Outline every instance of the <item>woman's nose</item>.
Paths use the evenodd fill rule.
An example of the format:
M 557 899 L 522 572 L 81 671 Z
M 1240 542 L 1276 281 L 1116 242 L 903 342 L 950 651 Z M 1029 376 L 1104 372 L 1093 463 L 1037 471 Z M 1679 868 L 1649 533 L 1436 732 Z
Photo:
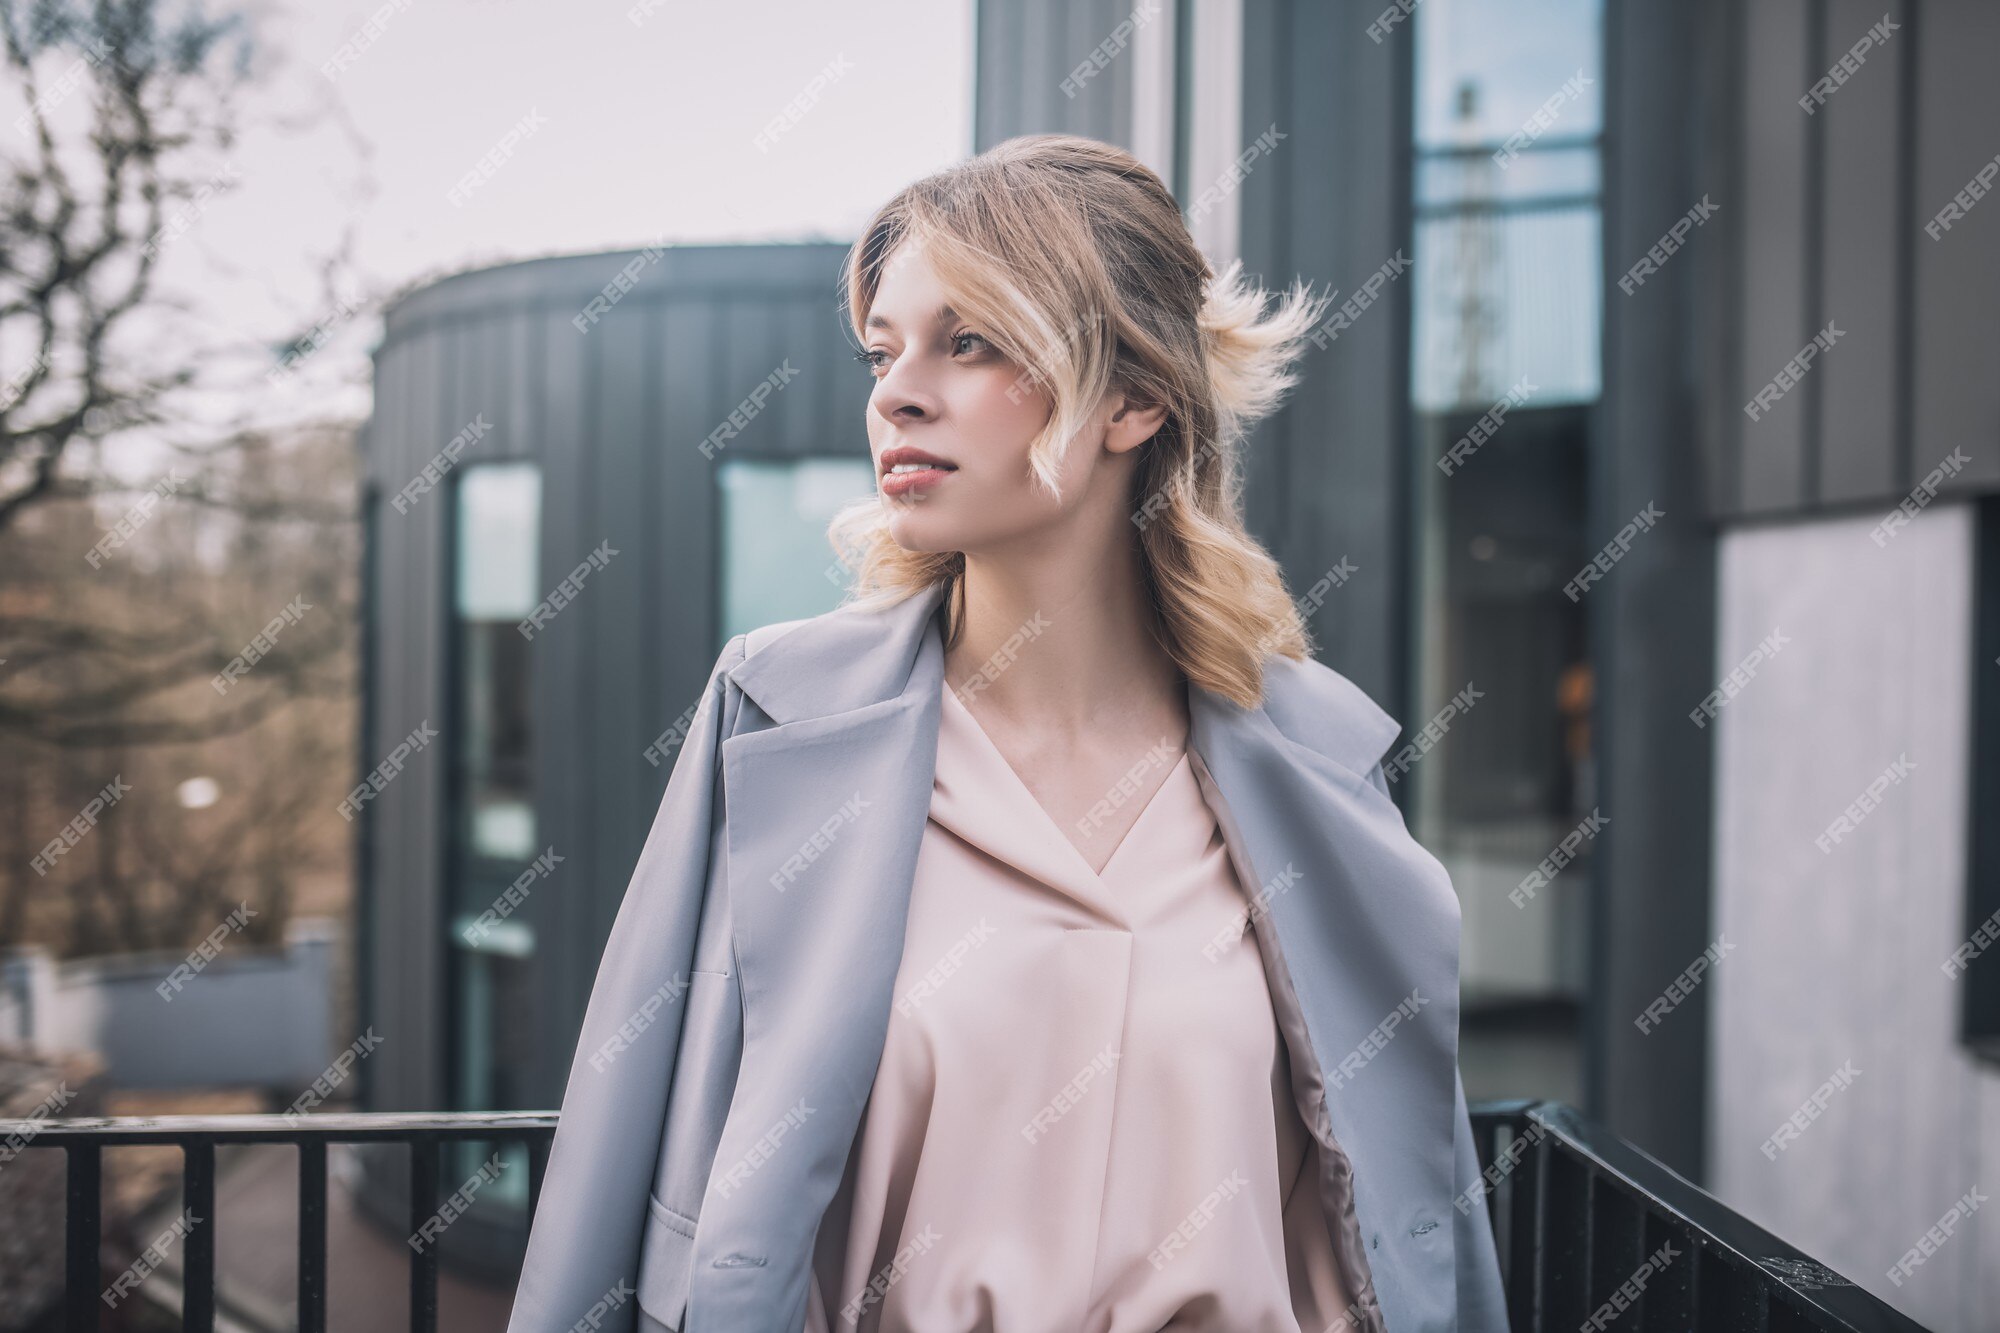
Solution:
M 921 383 L 913 365 L 907 358 L 897 361 L 878 382 L 871 400 L 874 410 L 887 420 L 901 423 L 926 420 L 934 417 L 937 407 L 935 396 Z

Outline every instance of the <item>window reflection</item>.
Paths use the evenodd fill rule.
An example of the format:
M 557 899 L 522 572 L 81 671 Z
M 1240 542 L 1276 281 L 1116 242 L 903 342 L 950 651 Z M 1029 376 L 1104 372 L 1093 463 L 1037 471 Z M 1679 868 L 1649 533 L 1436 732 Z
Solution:
M 1593 808 L 1585 607 L 1562 590 L 1590 554 L 1586 538 L 1590 412 L 1600 393 L 1600 8 L 1598 0 L 1428 0 L 1417 12 L 1411 385 L 1415 689 L 1410 728 L 1419 729 L 1470 683 L 1481 697 L 1407 776 L 1413 830 L 1450 870 L 1463 906 L 1461 981 L 1468 1020 L 1486 1025 L 1467 1052 L 1479 1096 L 1534 1095 L 1580 1100 L 1577 1006 L 1583 995 L 1590 842 L 1542 886 L 1529 879 Z
M 531 764 L 530 642 L 516 628 L 538 604 L 541 473 L 533 463 L 493 463 L 466 468 L 457 479 L 452 570 L 452 725 L 445 739 L 452 764 L 452 830 L 449 886 L 452 1110 L 514 1109 L 530 1102 L 528 1054 L 535 1009 L 529 969 L 535 942 L 532 903 L 510 904 L 502 896 L 539 855 Z M 520 1145 L 451 1144 L 443 1166 L 455 1178 L 469 1177 L 497 1149 L 505 1166 L 481 1193 L 525 1204 L 525 1155 Z
M 827 525 L 841 506 L 875 492 L 874 470 L 868 457 L 809 457 L 786 460 L 726 459 L 720 470 L 723 551 L 721 640 L 769 623 L 812 616 L 835 608 L 851 581 L 835 561 L 826 537 Z

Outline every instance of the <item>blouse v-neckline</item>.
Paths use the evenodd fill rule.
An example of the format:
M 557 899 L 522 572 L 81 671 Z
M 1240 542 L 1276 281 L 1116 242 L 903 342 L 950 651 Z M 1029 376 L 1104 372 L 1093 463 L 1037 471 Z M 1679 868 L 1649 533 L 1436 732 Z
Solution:
M 1020 822 L 1041 830 L 1037 842 L 1060 848 L 1052 854 L 1093 891 L 1090 900 L 1111 890 L 1111 880 L 1122 879 L 1121 867 L 1137 853 L 1142 827 L 1155 817 L 1158 808 L 1172 799 L 1172 789 L 1190 763 L 1185 745 L 1165 777 L 1149 795 L 1143 808 L 1126 830 L 1101 869 L 1093 869 L 1081 850 L 1036 796 L 955 690 L 947 684 L 943 690 L 945 711 L 956 720 L 956 726 L 940 717 L 941 735 L 949 743 L 953 733 L 962 736 L 983 759 L 987 792 L 1017 807 L 1013 841 L 1008 845 L 1002 858 L 1021 864 Z M 1039 866 L 1023 864 L 1023 868 L 1047 873 L 1051 868 L 1045 863 Z

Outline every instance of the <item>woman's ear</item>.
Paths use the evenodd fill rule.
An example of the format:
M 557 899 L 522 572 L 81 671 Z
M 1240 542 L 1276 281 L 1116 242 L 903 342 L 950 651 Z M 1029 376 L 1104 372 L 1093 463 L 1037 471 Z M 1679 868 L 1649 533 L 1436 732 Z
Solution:
M 1152 438 L 1163 425 L 1167 412 L 1165 404 L 1146 404 L 1137 402 L 1120 394 L 1117 399 L 1118 405 L 1112 413 L 1106 430 L 1105 449 L 1115 453 L 1121 453 L 1137 447 Z

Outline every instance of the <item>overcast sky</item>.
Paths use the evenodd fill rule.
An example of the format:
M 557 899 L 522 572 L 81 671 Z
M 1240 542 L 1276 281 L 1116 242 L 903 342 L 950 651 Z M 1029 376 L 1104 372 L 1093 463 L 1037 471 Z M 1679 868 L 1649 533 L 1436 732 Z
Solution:
M 672 0 L 357 0 L 252 4 L 260 63 L 238 119 L 243 136 L 214 173 L 238 181 L 164 248 L 158 276 L 190 309 L 170 331 L 171 347 L 256 345 L 326 321 L 333 337 L 291 385 L 271 390 L 251 361 L 241 362 L 212 407 L 260 394 L 275 417 L 339 405 L 366 414 L 366 355 L 379 327 L 371 313 L 347 320 L 323 293 L 319 265 L 352 232 L 354 268 L 372 296 L 429 276 L 532 256 L 636 247 L 660 240 L 850 239 L 875 207 L 902 185 L 971 151 L 971 0 L 890 0 L 864 6 L 793 0 L 722 4 Z M 506 135 L 531 123 L 499 167 L 455 204 L 448 195 Z M 81 118 L 87 106 L 82 95 L 56 110 L 58 119 Z M 27 146 L 7 107 L 10 154 Z M 43 85 L 62 72 L 52 58 Z

